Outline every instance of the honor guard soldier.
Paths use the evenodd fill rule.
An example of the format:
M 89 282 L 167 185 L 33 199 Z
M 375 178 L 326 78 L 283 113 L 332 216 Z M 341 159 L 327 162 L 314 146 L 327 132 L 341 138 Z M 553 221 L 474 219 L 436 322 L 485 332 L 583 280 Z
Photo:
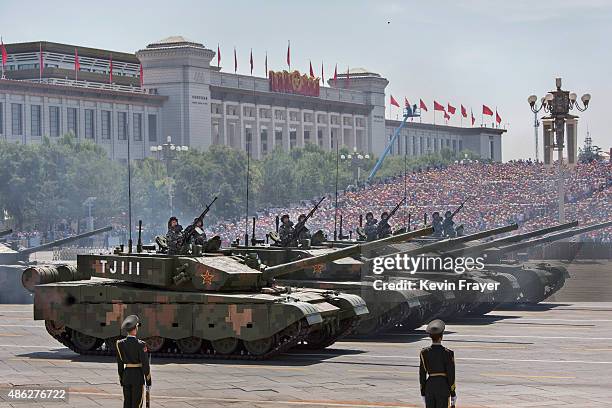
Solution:
M 432 345 L 421 350 L 420 355 L 420 364 L 419 373 L 421 394 L 423 398 L 426 408 L 448 408 L 449 404 L 449 396 L 451 399 L 451 407 L 455 408 L 456 400 L 455 371 L 454 352 L 441 345 L 445 324 L 442 320 L 437 319 L 429 323 L 426 330 L 432 340 Z
M 119 377 L 121 386 L 123 387 L 124 403 L 123 408 L 141 408 L 143 401 L 143 390 L 145 383 L 148 391 L 151 385 L 151 378 L 150 367 L 147 348 L 145 342 L 136 338 L 136 335 L 140 324 L 138 316 L 134 315 L 127 316 L 122 324 L 122 330 L 128 333 L 127 337 L 116 342 L 116 351 Z

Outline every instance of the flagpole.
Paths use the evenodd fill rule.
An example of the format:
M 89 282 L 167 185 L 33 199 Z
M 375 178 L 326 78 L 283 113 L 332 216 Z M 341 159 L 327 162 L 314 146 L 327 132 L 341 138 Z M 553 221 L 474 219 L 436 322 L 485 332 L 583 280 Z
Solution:
M 43 65 L 42 46 L 42 42 L 40 42 L 39 45 L 39 83 L 42 83 L 42 75 Z
M 2 48 L 3 54 L 4 55 L 0 56 L 2 69 L 1 75 L 1 79 L 5 79 L 4 64 L 4 60 L 5 46 L 4 46 L 2 37 L 0 35 L 0 43 Z

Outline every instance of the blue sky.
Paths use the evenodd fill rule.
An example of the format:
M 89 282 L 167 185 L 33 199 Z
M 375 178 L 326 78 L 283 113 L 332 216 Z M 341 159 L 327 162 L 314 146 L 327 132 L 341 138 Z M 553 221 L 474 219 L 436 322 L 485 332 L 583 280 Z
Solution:
M 318 72 L 322 60 L 328 77 L 337 62 L 340 72 L 348 67 L 364 67 L 380 73 L 390 81 L 387 91 L 401 101 L 405 96 L 414 103 L 420 97 L 431 106 L 434 100 L 473 108 L 479 124 L 482 103 L 498 109 L 509 131 L 504 137 L 504 160 L 534 156 L 533 116 L 525 99 L 532 93 L 541 96 L 554 87 L 554 77 L 561 76 L 564 80 L 564 87 L 581 95 L 586 92 L 592 93 L 592 107 L 579 119 L 579 145 L 584 138 L 587 125 L 596 144 L 607 150 L 612 146 L 605 95 L 612 95 L 611 72 L 612 2 L 603 0 L 545 1 L 488 1 L 484 0 L 420 2 L 412 1 L 189 1 L 105 2 L 60 1 L 31 3 L 3 0 L 0 11 L 0 31 L 5 43 L 44 40 L 133 52 L 156 40 L 172 35 L 182 35 L 214 49 L 220 43 L 225 69 L 233 70 L 232 49 L 237 46 L 240 72 L 248 73 L 249 49 L 253 49 L 256 73 L 263 76 L 264 55 L 267 50 L 269 69 L 284 69 L 287 40 L 291 40 L 292 66 L 306 73 L 310 59 Z M 422 121 L 432 121 L 431 110 Z M 459 126 L 459 115 L 450 122 Z M 400 111 L 390 111 L 393 118 Z

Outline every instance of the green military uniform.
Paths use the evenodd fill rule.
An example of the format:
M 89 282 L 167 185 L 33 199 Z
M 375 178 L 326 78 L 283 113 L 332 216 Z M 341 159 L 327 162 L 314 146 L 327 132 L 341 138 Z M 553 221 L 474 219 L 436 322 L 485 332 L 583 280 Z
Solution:
M 377 226 L 377 238 L 380 239 L 388 237 L 392 235 L 392 229 L 388 222 L 388 213 L 384 211 L 381 215 L 381 219 Z
M 280 218 L 282 223 L 280 227 L 278 232 L 280 239 L 281 246 L 288 247 L 297 246 L 297 241 L 295 236 L 295 230 L 293 222 L 290 222 L 289 215 L 285 214 Z
M 143 390 L 145 383 L 149 388 L 151 385 L 151 378 L 150 367 L 146 343 L 133 336 L 129 336 L 116 342 L 116 350 L 119 378 L 123 388 L 124 402 L 123 408 L 141 408 L 143 401 Z M 122 325 L 122 329 L 128 332 L 140 325 L 137 315 L 130 315 L 124 321 Z
M 366 241 L 370 242 L 376 240 L 378 237 L 378 220 L 374 219 L 373 214 L 370 212 L 366 214 L 366 221 L 365 226 L 363 231 L 366 236 Z
M 440 343 L 433 343 L 432 345 L 421 350 L 420 355 L 420 362 L 419 373 L 421 394 L 424 398 L 426 408 L 448 408 L 449 404 L 449 397 L 452 398 L 452 404 L 453 408 L 456 400 L 455 369 L 454 355 L 453 351 L 446 348 Z M 439 334 L 443 333 L 445 326 L 443 321 L 439 320 L 433 320 L 427 327 L 427 332 L 431 334 Z

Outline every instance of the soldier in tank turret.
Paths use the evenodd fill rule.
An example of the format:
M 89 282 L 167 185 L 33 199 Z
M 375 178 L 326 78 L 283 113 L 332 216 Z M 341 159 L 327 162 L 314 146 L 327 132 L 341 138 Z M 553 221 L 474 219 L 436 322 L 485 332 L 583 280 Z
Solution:
M 377 230 L 378 220 L 375 219 L 372 212 L 368 212 L 366 215 L 366 222 L 363 230 L 366 237 L 366 241 L 373 241 L 377 239 L 378 230 Z
M 296 246 L 294 223 L 290 219 L 289 214 L 285 214 L 281 216 L 281 224 L 278 232 L 280 240 L 281 245 L 286 247 L 291 246 Z
M 439 213 L 437 211 L 432 214 L 432 220 L 433 236 L 436 237 L 442 237 L 444 231 L 443 227 L 442 218 Z
M 207 237 L 203 225 L 203 220 L 197 218 L 194 220 L 195 228 L 190 238 L 192 245 L 199 245 L 204 248 L 207 243 Z
M 456 237 L 456 232 L 454 226 L 455 224 L 453 220 L 453 213 L 450 211 L 446 211 L 444 220 L 443 221 L 442 225 L 443 229 L 443 233 L 445 237 L 452 238 Z
M 386 211 L 381 214 L 381 219 L 377 227 L 377 238 L 380 239 L 388 237 L 392 234 L 392 229 L 388 222 L 388 212 Z
M 183 236 L 182 232 L 183 230 L 176 217 L 172 216 L 168 222 L 168 230 L 166 236 L 168 251 L 168 255 L 177 255 L 181 250 L 180 246 Z
M 298 222 L 296 225 L 297 236 L 298 242 L 301 242 L 305 240 L 310 240 L 311 238 L 311 234 L 308 228 L 305 226 L 306 214 L 300 214 L 298 217 Z

